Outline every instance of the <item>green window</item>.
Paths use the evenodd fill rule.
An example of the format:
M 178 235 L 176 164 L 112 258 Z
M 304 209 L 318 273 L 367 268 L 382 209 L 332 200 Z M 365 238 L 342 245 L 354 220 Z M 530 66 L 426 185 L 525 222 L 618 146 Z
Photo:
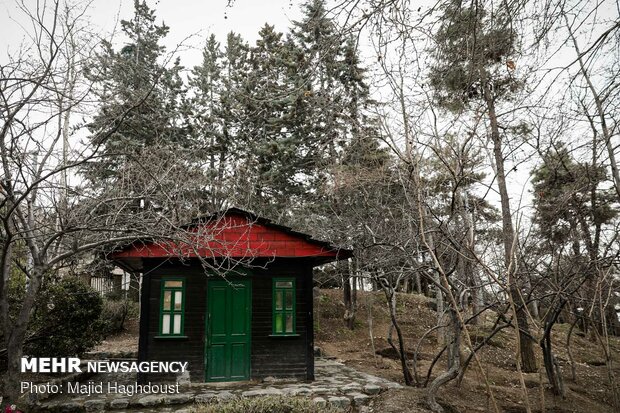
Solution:
M 184 324 L 185 290 L 185 282 L 181 279 L 162 279 L 160 322 L 160 335 L 165 336 L 178 336 L 183 335 Z
M 296 333 L 296 328 L 295 311 L 296 307 L 295 300 L 295 278 L 275 278 L 273 281 L 273 335 L 292 335 Z

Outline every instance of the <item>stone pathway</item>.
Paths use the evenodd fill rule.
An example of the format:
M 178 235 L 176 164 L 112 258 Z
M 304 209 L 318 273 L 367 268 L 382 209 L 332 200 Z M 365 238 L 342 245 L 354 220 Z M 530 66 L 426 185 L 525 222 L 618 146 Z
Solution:
M 345 408 L 351 406 L 359 407 L 367 404 L 371 397 L 392 388 L 400 388 L 401 384 L 358 371 L 334 360 L 319 357 L 315 361 L 315 381 L 310 382 L 267 380 L 260 382 L 228 383 L 194 383 L 187 385 L 180 385 L 180 394 L 138 394 L 131 397 L 121 397 L 117 394 L 69 395 L 58 395 L 39 402 L 34 410 L 42 412 L 90 412 L 130 410 L 134 411 L 180 412 L 184 410 L 189 411 L 192 403 L 206 403 L 218 400 L 227 400 L 240 397 L 281 396 L 300 396 L 309 397 L 320 407 L 328 404 Z M 108 375 L 88 378 L 94 382 L 107 382 L 130 383 L 135 382 L 135 376 L 128 374 Z

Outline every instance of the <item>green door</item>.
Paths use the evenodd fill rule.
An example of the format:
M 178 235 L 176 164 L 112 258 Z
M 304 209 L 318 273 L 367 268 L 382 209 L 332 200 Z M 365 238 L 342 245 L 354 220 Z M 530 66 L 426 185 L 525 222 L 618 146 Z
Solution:
M 209 280 L 208 285 L 207 304 L 206 345 L 205 365 L 206 371 L 206 381 L 232 381 L 249 380 L 250 374 L 250 362 L 251 282 L 247 280 L 236 281 L 216 280 Z

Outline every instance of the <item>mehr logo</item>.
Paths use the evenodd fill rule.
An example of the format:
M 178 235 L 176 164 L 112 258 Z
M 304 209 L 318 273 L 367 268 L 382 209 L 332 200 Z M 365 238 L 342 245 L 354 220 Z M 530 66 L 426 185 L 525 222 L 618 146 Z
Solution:
M 21 372 L 23 373 L 27 372 L 38 373 L 64 373 L 81 372 L 80 365 L 80 358 L 32 358 L 28 359 L 22 356 L 21 361 Z

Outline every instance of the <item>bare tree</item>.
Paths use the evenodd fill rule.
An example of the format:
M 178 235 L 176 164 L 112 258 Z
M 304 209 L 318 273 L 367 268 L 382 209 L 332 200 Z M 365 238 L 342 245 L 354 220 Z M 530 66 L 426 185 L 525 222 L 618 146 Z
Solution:
M 198 214 L 196 195 L 204 184 L 202 172 L 187 167 L 191 147 L 182 149 L 166 144 L 155 145 L 138 152 L 107 154 L 124 160 L 118 181 L 108 186 L 91 187 L 79 178 L 79 172 L 84 165 L 100 157 L 100 147 L 148 96 L 137 96 L 133 105 L 97 130 L 98 141 L 82 142 L 83 124 L 73 121 L 72 115 L 89 107 L 92 86 L 80 75 L 96 44 L 96 37 L 86 35 L 88 3 L 73 3 L 56 0 L 38 2 L 31 7 L 25 2 L 19 4 L 22 15 L 30 27 L 24 47 L 8 56 L 8 62 L 0 67 L 0 157 L 2 161 L 0 196 L 0 269 L 0 324 L 9 368 L 4 378 L 4 392 L 15 401 L 19 394 L 19 363 L 28 334 L 28 325 L 43 282 L 51 274 L 61 272 L 100 253 L 139 238 L 172 240 L 177 245 L 192 245 L 192 235 L 180 227 Z M 24 298 L 17 309 L 9 309 L 8 285 L 18 273 L 27 279 Z M 206 267 L 217 265 L 205 260 Z

